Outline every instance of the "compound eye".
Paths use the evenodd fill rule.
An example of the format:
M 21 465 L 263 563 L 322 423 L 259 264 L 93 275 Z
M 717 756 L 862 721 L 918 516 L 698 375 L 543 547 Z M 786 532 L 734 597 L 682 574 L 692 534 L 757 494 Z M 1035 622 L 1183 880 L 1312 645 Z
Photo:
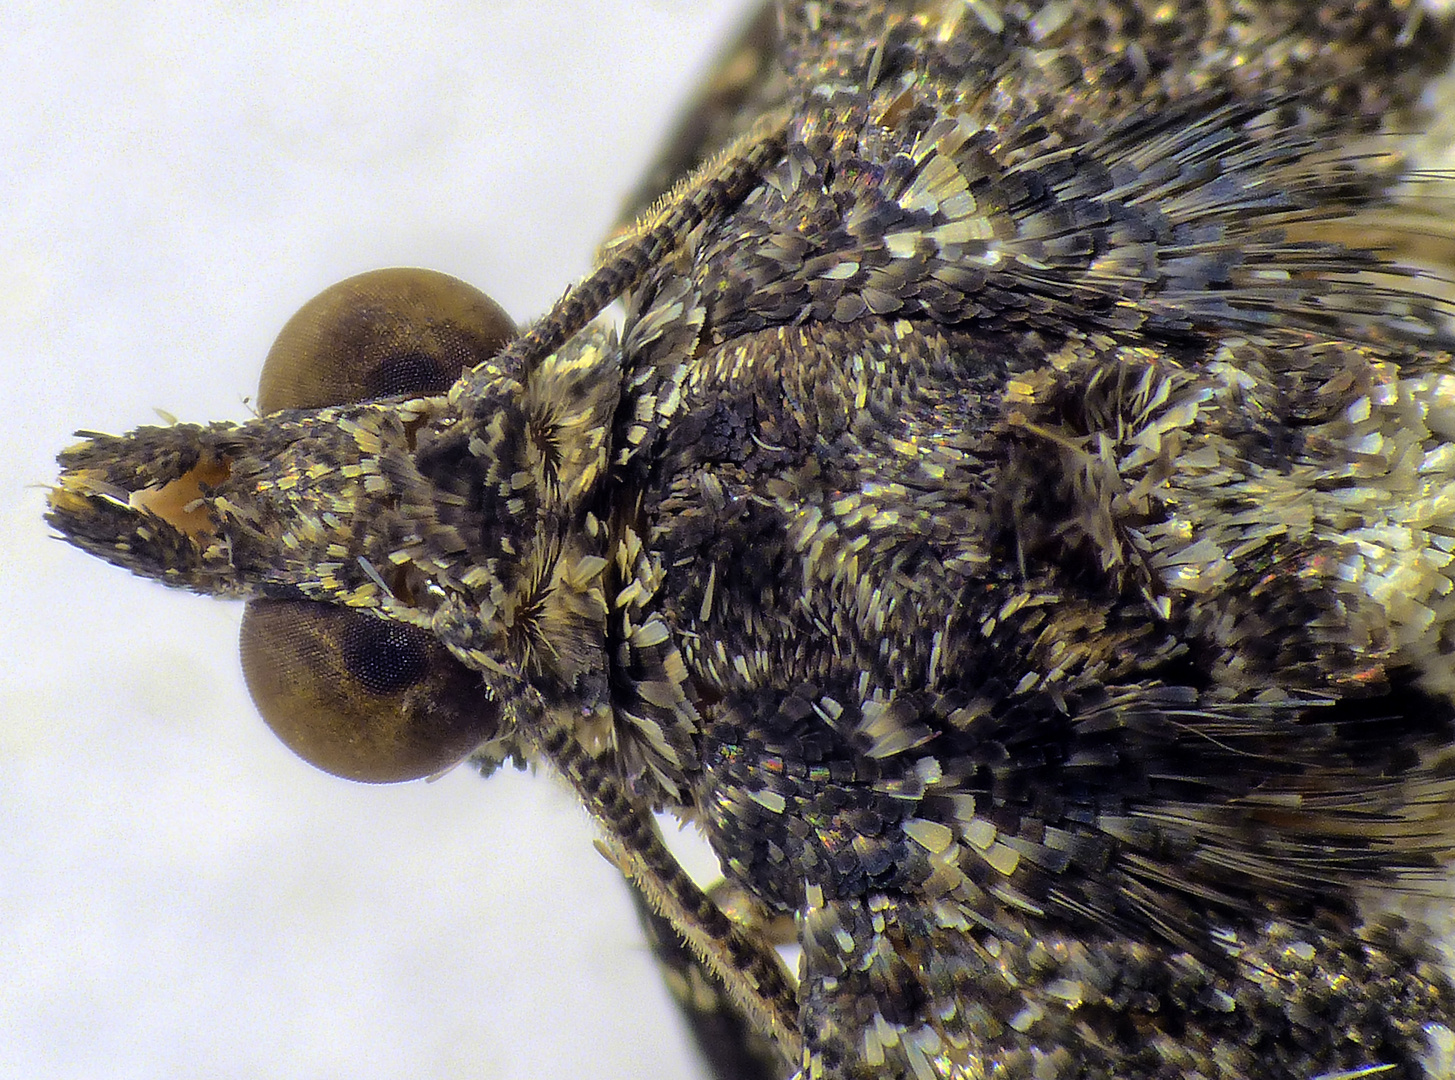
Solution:
M 457 763 L 498 731 L 499 708 L 486 694 L 479 675 L 462 665 L 426 631 L 350 609 L 304 600 L 253 600 L 246 605 L 241 632 L 241 657 L 245 678 L 256 707 L 275 734 L 300 757 L 324 771 L 353 780 L 384 783 L 418 779 Z
M 266 358 L 260 378 L 257 406 L 265 414 L 284 409 L 309 409 L 401 395 L 427 396 L 445 393 L 464 371 L 496 355 L 517 333 L 507 314 L 482 292 L 449 275 L 417 268 L 390 268 L 363 273 L 333 285 L 305 304 L 286 324 Z

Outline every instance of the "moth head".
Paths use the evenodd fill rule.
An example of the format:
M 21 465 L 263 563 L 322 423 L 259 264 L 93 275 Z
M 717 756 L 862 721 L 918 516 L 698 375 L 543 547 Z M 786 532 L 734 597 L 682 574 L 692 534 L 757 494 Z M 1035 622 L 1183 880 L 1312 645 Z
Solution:
M 257 401 L 262 415 L 248 423 L 143 428 L 121 437 L 94 435 L 60 455 L 64 472 L 51 494 L 49 519 L 67 541 L 165 584 L 249 600 L 242 627 L 242 659 L 250 691 L 269 726 L 301 756 L 329 772 L 368 782 L 402 780 L 435 773 L 483 746 L 487 757 L 518 756 L 509 737 L 509 695 L 534 681 L 531 665 L 546 666 L 569 685 L 600 665 L 575 643 L 604 604 L 593 580 L 605 563 L 581 548 L 582 453 L 592 476 L 604 465 L 604 435 L 579 439 L 563 428 L 603 425 L 602 414 L 548 367 L 522 382 L 491 363 L 516 332 L 502 310 L 481 293 L 444 274 L 395 268 L 349 278 L 307 303 L 283 330 L 264 364 Z

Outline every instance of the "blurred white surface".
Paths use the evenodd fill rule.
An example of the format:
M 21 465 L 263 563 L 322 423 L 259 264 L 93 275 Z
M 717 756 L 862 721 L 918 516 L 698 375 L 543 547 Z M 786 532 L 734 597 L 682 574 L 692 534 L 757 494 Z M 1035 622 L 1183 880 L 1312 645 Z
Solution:
M 434 4 L 8 4 L 0 13 L 0 375 L 12 411 L 0 452 L 0 688 L 0 1076 L 21 1078 L 343 1078 L 690 1077 L 697 1070 L 611 868 L 594 852 L 585 816 L 551 778 L 510 773 L 485 782 L 462 770 L 437 783 L 372 789 L 331 779 L 293 759 L 252 714 L 234 656 L 239 609 L 144 584 L 49 539 L 40 518 L 54 455 L 78 428 L 117 431 L 156 421 L 156 408 L 190 421 L 242 418 L 270 339 L 297 306 L 328 283 L 372 266 L 430 265 L 480 285 L 518 318 L 535 317 L 578 276 L 713 49 L 745 11 L 744 0 L 533 4 L 478 1 Z

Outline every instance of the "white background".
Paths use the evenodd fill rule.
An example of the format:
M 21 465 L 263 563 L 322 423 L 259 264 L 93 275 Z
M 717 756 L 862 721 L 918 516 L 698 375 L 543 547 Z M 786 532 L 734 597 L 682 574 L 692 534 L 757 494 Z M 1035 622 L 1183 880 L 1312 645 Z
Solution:
M 79 427 L 120 432 L 169 412 L 184 420 L 241 419 L 270 339 L 297 306 L 332 281 L 381 264 L 430 265 L 480 285 L 519 319 L 537 315 L 588 267 L 594 249 L 714 47 L 743 14 L 744 0 L 551 3 L 446 3 L 5 4 L 0 10 L 0 372 L 8 412 L 0 448 L 0 1078 L 337 1078 L 692 1077 L 696 1069 L 613 872 L 593 850 L 585 816 L 551 778 L 510 773 L 485 782 L 462 770 L 433 785 L 360 787 L 313 772 L 276 743 L 251 712 L 235 659 L 238 608 L 149 586 L 49 539 L 40 517 L 55 454 Z

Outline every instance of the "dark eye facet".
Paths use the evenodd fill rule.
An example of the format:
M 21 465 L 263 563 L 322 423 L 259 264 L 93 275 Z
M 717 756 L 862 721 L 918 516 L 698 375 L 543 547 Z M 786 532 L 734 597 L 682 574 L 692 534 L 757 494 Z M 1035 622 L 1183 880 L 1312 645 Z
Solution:
M 246 606 L 240 637 L 243 672 L 256 707 L 277 736 L 299 756 L 331 774 L 365 782 L 393 782 L 425 777 L 457 762 L 497 732 L 498 708 L 486 695 L 478 675 L 463 666 L 424 630 L 383 620 L 365 612 L 305 600 L 254 600 Z
M 333 285 L 305 304 L 287 323 L 270 350 L 260 378 L 257 405 L 262 414 L 290 408 L 318 408 L 398 395 L 428 396 L 445 393 L 462 372 L 492 357 L 516 335 L 515 327 L 505 312 L 482 292 L 449 275 L 415 268 L 391 268 L 366 272 Z
M 343 662 L 348 672 L 369 693 L 381 697 L 404 692 L 425 677 L 429 669 L 431 638 L 416 628 L 375 618 L 351 620 L 341 633 L 339 643 Z

